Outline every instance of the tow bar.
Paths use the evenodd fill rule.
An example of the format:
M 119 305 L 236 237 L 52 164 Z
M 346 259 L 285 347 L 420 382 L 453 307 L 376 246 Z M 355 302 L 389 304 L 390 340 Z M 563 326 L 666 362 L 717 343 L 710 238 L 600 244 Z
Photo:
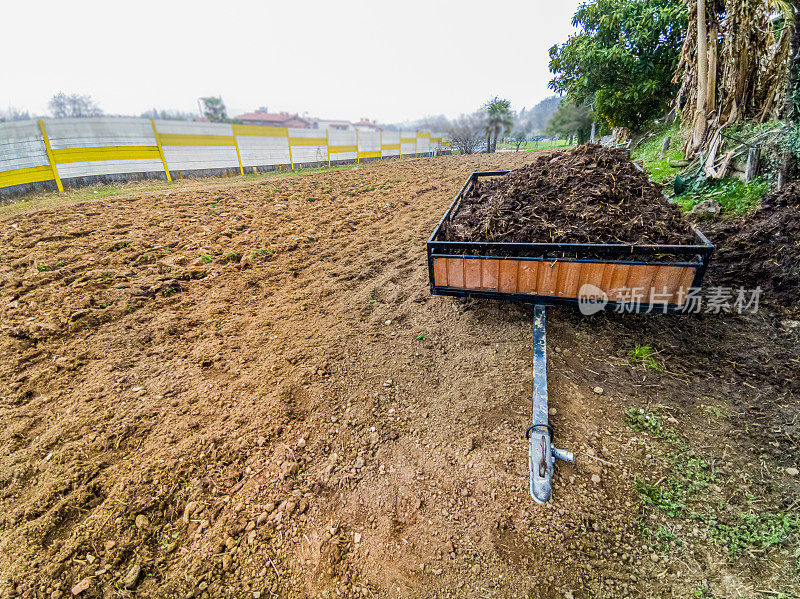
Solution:
M 552 498 L 552 478 L 555 458 L 572 463 L 574 462 L 574 453 L 555 448 L 552 442 L 552 429 L 549 423 L 547 381 L 545 306 L 535 304 L 534 309 L 533 391 L 533 422 L 526 432 L 529 445 L 530 495 L 538 504 L 544 504 Z

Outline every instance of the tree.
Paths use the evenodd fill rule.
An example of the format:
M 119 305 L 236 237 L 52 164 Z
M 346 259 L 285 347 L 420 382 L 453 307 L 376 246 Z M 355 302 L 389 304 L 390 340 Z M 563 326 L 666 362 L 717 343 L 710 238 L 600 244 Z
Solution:
M 29 112 L 26 110 L 19 109 L 10 106 L 6 111 L 0 111 L 0 122 L 9 122 L 27 120 L 31 118 Z
M 185 112 L 178 110 L 158 110 L 154 108 L 144 112 L 140 115 L 142 118 L 168 120 L 190 120 L 195 116 L 191 113 Z
M 487 152 L 495 152 L 498 139 L 504 131 L 507 135 L 512 131 L 514 123 L 514 115 L 511 109 L 511 105 L 509 100 L 500 98 L 496 96 L 483 104 L 482 109 L 485 114 L 485 128 L 487 136 Z
M 547 126 L 547 134 L 556 137 L 570 138 L 576 134 L 579 143 L 584 143 L 588 140 L 591 133 L 591 127 L 595 117 L 587 106 L 577 106 L 573 104 L 565 98 L 561 103 Z
M 202 115 L 210 121 L 213 122 L 225 122 L 228 120 L 226 107 L 221 96 L 219 97 L 202 97 L 200 100 L 202 107 Z
M 446 130 L 454 146 L 463 154 L 471 154 L 477 151 L 483 142 L 485 137 L 485 126 L 484 115 L 479 112 L 467 115 L 463 114 L 450 125 Z
M 595 0 L 580 6 L 573 18 L 573 24 L 581 30 L 562 45 L 550 47 L 550 69 L 555 75 L 548 85 L 557 93 L 566 93 L 569 100 L 576 105 L 590 104 L 597 115 L 611 127 L 628 127 L 638 132 L 653 119 L 664 114 L 668 105 L 675 97 L 676 85 L 671 82 L 679 57 L 687 21 L 687 10 L 682 0 Z
M 714 163 L 714 153 L 720 149 L 719 130 L 743 120 L 764 121 L 784 116 L 787 81 L 791 76 L 791 42 L 795 24 L 796 0 L 686 0 L 691 17 L 673 81 L 679 84 L 678 101 L 682 109 L 682 126 L 688 131 L 684 152 L 687 158 L 699 153 L 707 153 Z
M 518 129 L 512 133 L 511 140 L 516 146 L 516 151 L 518 152 L 521 145 L 527 141 L 527 134 L 524 130 Z
M 88 95 L 81 95 L 76 93 L 70 94 L 59 92 L 53 96 L 49 102 L 48 107 L 55 118 L 86 118 L 102 116 L 103 112 L 92 98 Z

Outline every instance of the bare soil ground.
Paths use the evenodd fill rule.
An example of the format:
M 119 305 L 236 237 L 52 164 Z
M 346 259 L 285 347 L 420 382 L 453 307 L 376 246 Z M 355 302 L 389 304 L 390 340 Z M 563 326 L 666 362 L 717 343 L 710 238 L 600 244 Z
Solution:
M 530 420 L 532 319 L 527 307 L 429 296 L 424 241 L 470 171 L 523 166 L 535 153 L 400 160 L 314 174 L 179 182 L 165 190 L 133 186 L 101 199 L 8 214 L 0 219 L 0 597 L 417 597 L 761 597 L 800 594 L 797 511 L 799 502 L 798 330 L 780 309 L 767 306 L 754 316 L 580 316 L 569 310 L 548 310 L 550 402 L 557 446 L 577 451 L 577 464 L 557 466 L 552 503 L 540 508 L 529 499 L 525 429 Z

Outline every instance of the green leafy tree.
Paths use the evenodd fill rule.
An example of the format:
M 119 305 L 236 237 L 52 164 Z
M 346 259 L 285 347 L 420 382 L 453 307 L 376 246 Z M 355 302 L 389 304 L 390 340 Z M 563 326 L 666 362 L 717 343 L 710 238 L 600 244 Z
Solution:
M 487 152 L 495 152 L 498 139 L 503 133 L 508 134 L 512 131 L 514 124 L 514 114 L 509 100 L 500 98 L 496 96 L 483 105 L 482 110 L 485 114 L 487 141 Z
M 548 85 L 556 92 L 563 93 L 576 105 L 591 104 L 596 114 L 611 127 L 628 127 L 635 131 L 641 130 L 649 121 L 663 114 L 676 93 L 677 85 L 671 81 L 678 63 L 687 24 L 686 4 L 680 0 L 595 0 L 580 6 L 573 18 L 573 25 L 581 30 L 562 45 L 550 48 L 550 70 L 555 75 Z
M 200 100 L 202 107 L 203 116 L 212 122 L 228 122 L 227 110 L 225 105 L 221 97 L 202 97 Z
M 566 99 L 561 101 L 555 113 L 548 124 L 546 129 L 548 134 L 555 137 L 571 138 L 573 135 L 577 136 L 578 143 L 585 143 L 589 139 L 591 132 L 591 127 L 595 117 L 587 106 L 576 106 Z

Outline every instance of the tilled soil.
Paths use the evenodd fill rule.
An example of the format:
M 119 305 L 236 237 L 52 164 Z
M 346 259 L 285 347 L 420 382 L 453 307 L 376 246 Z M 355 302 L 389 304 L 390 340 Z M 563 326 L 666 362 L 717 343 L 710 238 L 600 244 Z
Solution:
M 474 170 L 519 167 L 542 158 L 532 153 L 393 161 L 313 174 L 177 182 L 168 192 L 131 189 L 121 195 L 17 215 L 0 221 L 0 597 L 406 597 L 692 597 L 701 588 L 725 597 L 752 596 L 756 589 L 797 593 L 796 538 L 731 559 L 699 521 L 677 520 L 641 503 L 634 482 L 645 479 L 658 486 L 670 473 L 659 457 L 664 440 L 626 425 L 627 408 L 659 410 L 686 443 L 683 454 L 703 456 L 719 474 L 714 485 L 693 493 L 692 504 L 795 510 L 799 482 L 784 469 L 799 462 L 797 334 L 768 312 L 746 317 L 580 316 L 569 310 L 547 310 L 551 417 L 557 445 L 577 452 L 576 465 L 557 465 L 552 503 L 540 508 L 529 497 L 525 429 L 531 418 L 531 309 L 487 301 L 463 301 L 429 296 L 425 240 L 467 175 Z M 628 359 L 632 347 L 648 344 L 656 348 L 660 370 L 648 370 Z M 642 532 L 664 528 L 675 531 L 681 546 L 665 549 Z
M 760 287 L 768 297 L 784 306 L 797 310 L 800 299 L 800 183 L 789 184 L 782 192 L 770 193 L 764 197 L 755 212 L 740 218 L 725 219 L 704 225 L 717 248 L 708 273 L 709 279 L 721 285 L 753 289 Z
M 541 153 L 532 162 L 501 177 L 480 179 L 461 202 L 456 212 L 443 224 L 440 238 L 447 241 L 659 244 L 691 244 L 696 242 L 689 224 L 678 207 L 668 203 L 659 184 L 653 182 L 628 159 L 626 150 L 605 148 L 595 144 L 586 144 L 558 153 Z

